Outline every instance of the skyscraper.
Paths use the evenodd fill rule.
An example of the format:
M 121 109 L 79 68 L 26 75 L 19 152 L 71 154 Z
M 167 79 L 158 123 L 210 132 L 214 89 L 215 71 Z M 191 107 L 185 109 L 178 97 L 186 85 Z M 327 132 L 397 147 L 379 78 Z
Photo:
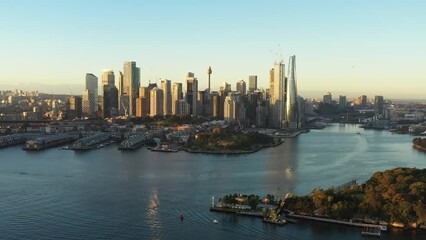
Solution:
M 115 85 L 115 76 L 113 71 L 111 70 L 104 70 L 102 74 L 102 106 L 103 118 L 107 118 L 118 114 L 118 90 Z
M 344 96 L 340 95 L 339 98 L 339 110 L 342 110 L 346 108 L 347 100 L 346 101 L 346 96 Z
M 183 99 L 182 87 L 182 83 L 175 83 L 173 84 L 172 99 L 172 114 L 175 115 L 179 115 L 178 111 L 177 113 L 178 107 L 178 101 L 182 99 Z
M 298 98 L 297 92 L 296 77 L 296 66 L 295 57 L 294 55 L 290 57 L 288 71 L 287 85 L 286 90 L 287 90 L 286 95 L 286 119 L 287 127 L 290 129 L 298 129 L 300 126 Z
M 326 104 L 332 104 L 332 95 L 329 91 L 327 94 L 323 95 L 323 102 Z
M 236 103 L 232 95 L 227 95 L 224 102 L 224 120 L 229 121 L 234 121 L 236 118 Z
M 189 71 L 186 78 L 187 86 L 187 90 L 186 99 L 187 101 L 190 106 L 190 114 L 194 115 L 195 117 L 198 113 L 197 112 L 197 102 L 198 84 L 198 80 L 194 77 L 194 73 L 190 72 Z
M 166 79 L 162 80 L 161 81 L 161 87 L 163 91 L 163 113 L 165 115 L 171 115 L 172 113 L 172 98 L 171 85 L 171 81 Z
M 249 76 L 249 90 L 250 92 L 254 92 L 257 88 L 257 77 L 256 75 L 253 75 Z
M 236 87 L 236 91 L 240 92 L 240 94 L 245 95 L 246 93 L 246 83 L 245 81 L 241 79 L 241 80 L 237 82 Z
M 82 102 L 83 112 L 84 115 L 93 117 L 96 115 L 98 104 L 98 79 L 95 75 L 91 73 L 87 73 L 85 79 L 85 90 L 83 93 L 83 98 Z
M 270 95 L 271 93 L 270 102 L 271 109 L 270 114 L 270 124 L 272 128 L 284 128 L 285 112 L 285 85 L 286 87 L 285 80 L 285 66 L 283 62 L 280 62 L 275 64 L 273 69 L 270 72 L 271 79 L 270 82 Z
M 115 85 L 115 76 L 113 70 L 103 70 L 102 77 L 102 84 L 103 86 L 107 85 L 111 86 Z
M 139 96 L 140 78 L 140 68 L 136 67 L 136 62 L 130 61 L 125 61 L 123 67 L 124 72 L 123 87 L 123 95 L 127 95 L 129 97 L 128 112 L 129 115 L 134 116 L 136 112 L 135 110 L 136 108 L 136 100 Z
M 67 117 L 68 119 L 81 118 L 82 116 L 82 98 L 77 96 L 72 96 L 68 98 L 67 107 Z
M 384 101 L 383 96 L 375 96 L 375 100 L 374 104 L 375 114 L 380 117 L 384 116 Z
M 163 90 L 156 87 L 151 90 L 150 91 L 150 116 L 153 117 L 157 115 L 163 115 L 163 108 L 164 110 L 163 103 Z

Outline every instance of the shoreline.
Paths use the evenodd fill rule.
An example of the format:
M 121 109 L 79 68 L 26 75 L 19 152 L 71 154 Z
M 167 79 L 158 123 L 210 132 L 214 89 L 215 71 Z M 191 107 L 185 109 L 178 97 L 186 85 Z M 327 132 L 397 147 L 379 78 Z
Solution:
M 417 144 L 413 144 L 413 148 L 414 148 L 419 151 L 426 152 L 426 148 L 418 145 Z

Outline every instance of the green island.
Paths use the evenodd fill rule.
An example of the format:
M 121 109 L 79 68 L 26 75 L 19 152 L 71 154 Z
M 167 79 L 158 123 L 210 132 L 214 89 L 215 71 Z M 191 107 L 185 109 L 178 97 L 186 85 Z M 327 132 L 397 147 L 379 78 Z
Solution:
M 252 195 L 228 195 L 221 198 L 218 205 L 212 206 L 211 211 L 220 211 L 225 208 L 229 212 L 239 213 L 250 212 L 254 215 L 268 217 L 271 211 L 263 211 L 258 207 L 267 204 L 273 208 L 272 213 L 280 214 L 287 213 L 287 216 L 315 220 L 327 220 L 327 222 L 337 223 L 355 226 L 362 226 L 361 223 L 370 224 L 375 224 L 394 227 L 413 228 L 426 228 L 426 169 L 406 168 L 396 168 L 382 172 L 376 172 L 363 184 L 352 183 L 341 188 L 315 189 L 309 194 L 300 196 L 289 194 L 283 199 L 275 199 L 270 194 L 263 198 Z
M 426 138 L 414 138 L 413 140 L 413 144 L 414 148 L 415 148 L 419 150 L 426 151 Z
M 280 140 L 276 140 L 272 137 L 261 133 L 255 132 L 250 132 L 246 133 L 238 132 L 226 131 L 228 132 L 212 132 L 200 133 L 196 135 L 194 139 L 185 146 L 185 150 L 189 152 L 212 153 L 227 153 L 225 154 L 250 153 L 255 152 L 265 147 L 273 147 L 278 145 L 283 142 Z

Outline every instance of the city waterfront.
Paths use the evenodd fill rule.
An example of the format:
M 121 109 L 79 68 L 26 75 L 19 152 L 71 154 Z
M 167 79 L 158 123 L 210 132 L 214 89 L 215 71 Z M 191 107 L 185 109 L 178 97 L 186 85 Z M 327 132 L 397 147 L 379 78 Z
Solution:
M 288 193 L 305 194 L 317 187 L 337 186 L 354 179 L 363 182 L 374 172 L 397 167 L 409 167 L 426 168 L 426 154 L 412 148 L 412 136 L 392 134 L 386 131 L 363 130 L 356 125 L 333 124 L 322 130 L 315 130 L 292 139 L 285 139 L 284 143 L 274 148 L 266 148 L 252 154 L 240 155 L 211 155 L 182 152 L 174 154 L 149 151 L 145 148 L 129 152 L 118 151 L 116 146 L 111 145 L 102 149 L 83 152 L 65 151 L 58 148 L 35 152 L 22 151 L 22 146 L 0 149 L 0 215 L 0 239 L 7 239 L 139 239 L 143 238 L 150 239 L 221 239 L 250 237 L 257 239 L 362 239 L 361 229 L 336 225 L 303 221 L 297 224 L 288 224 L 282 227 L 265 224 L 254 218 L 210 212 L 211 196 L 219 197 L 231 193 L 255 194 L 262 195 L 271 194 L 282 196 Z M 393 231 L 384 233 L 386 239 L 425 239 L 426 232 Z M 182 212 L 185 219 L 181 222 L 179 217 Z M 217 218 L 217 225 L 211 222 Z

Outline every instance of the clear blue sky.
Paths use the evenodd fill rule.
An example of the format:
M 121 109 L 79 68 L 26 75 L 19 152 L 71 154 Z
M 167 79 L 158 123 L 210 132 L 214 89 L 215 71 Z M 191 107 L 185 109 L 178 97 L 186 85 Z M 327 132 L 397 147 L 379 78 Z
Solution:
M 123 60 L 134 60 L 141 69 L 141 84 L 146 85 L 149 79 L 155 83 L 160 77 L 182 82 L 186 72 L 191 71 L 199 78 L 201 87 L 206 88 L 206 69 L 211 64 L 213 71 L 213 87 L 217 88 L 224 81 L 231 83 L 234 89 L 238 79 L 248 80 L 248 75 L 254 74 L 259 76 L 259 85 L 268 88 L 269 70 L 280 56 L 287 62 L 289 55 L 296 54 L 299 93 L 309 97 L 315 93 L 319 96 L 330 90 L 334 97 L 341 93 L 355 96 L 363 94 L 369 95 L 380 94 L 390 98 L 426 98 L 426 13 L 426 1 L 358 0 L 300 1 L 236 0 L 188 1 L 140 1 L 124 0 L 120 1 L 76 0 L 1 0 L 0 5 L 0 87 L 45 84 L 62 85 L 58 92 L 67 92 L 66 85 L 83 85 L 85 73 L 90 72 L 100 77 L 102 69 L 112 69 L 116 72 L 122 68 Z

